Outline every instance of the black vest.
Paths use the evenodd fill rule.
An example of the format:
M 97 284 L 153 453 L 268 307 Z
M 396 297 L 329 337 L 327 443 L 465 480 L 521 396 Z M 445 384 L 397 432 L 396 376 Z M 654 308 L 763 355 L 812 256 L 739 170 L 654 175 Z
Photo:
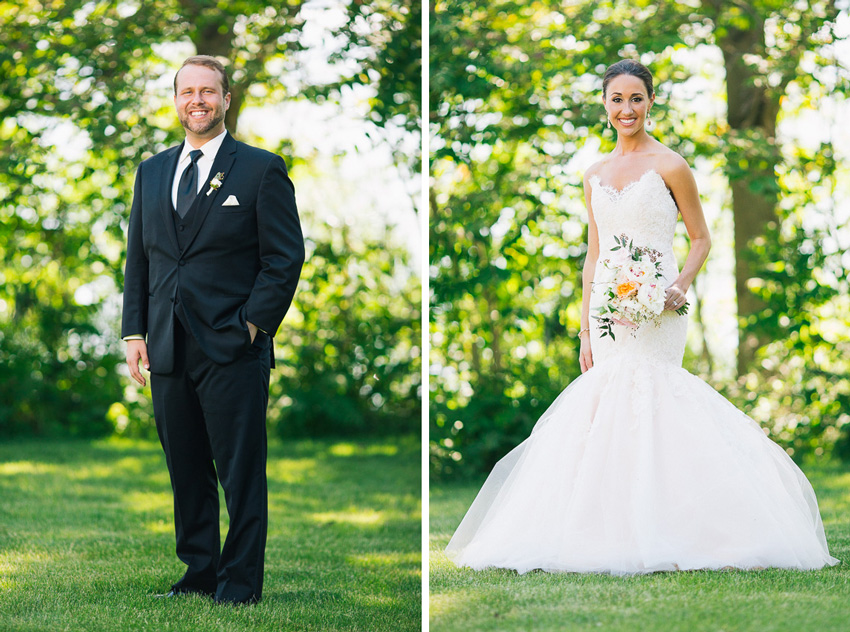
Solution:
M 195 203 L 182 219 L 174 208 L 172 211 L 172 219 L 174 226 L 181 255 L 187 246 L 194 224 L 197 213 L 198 204 Z M 189 332 L 189 328 L 180 296 L 179 281 L 174 303 L 175 314 L 186 331 Z
M 182 253 L 188 244 L 189 235 L 191 235 L 197 213 L 198 204 L 195 202 L 183 218 L 180 217 L 175 209 L 173 209 L 172 216 L 179 249 Z

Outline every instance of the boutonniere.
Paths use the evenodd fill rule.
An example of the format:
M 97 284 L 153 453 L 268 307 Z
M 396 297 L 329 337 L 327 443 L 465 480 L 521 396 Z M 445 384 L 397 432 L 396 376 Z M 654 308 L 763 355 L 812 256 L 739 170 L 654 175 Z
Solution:
M 208 197 L 212 192 L 213 190 L 217 190 L 221 185 L 225 174 L 222 172 L 218 172 L 212 179 L 209 184 L 210 187 L 206 194 Z

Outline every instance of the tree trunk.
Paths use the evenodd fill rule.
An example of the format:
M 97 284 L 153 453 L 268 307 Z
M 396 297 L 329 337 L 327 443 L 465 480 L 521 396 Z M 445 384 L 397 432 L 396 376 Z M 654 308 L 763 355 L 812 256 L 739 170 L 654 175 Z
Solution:
M 233 56 L 232 35 L 231 30 L 227 29 L 222 32 L 218 23 L 212 22 L 205 27 L 197 29 L 194 40 L 198 54 L 210 55 L 232 61 Z M 231 82 L 230 88 L 231 100 L 229 108 L 225 114 L 225 126 L 235 137 L 237 133 L 238 119 L 244 97 L 245 85 Z M 232 78 L 232 68 L 227 68 L 228 72 Z
M 764 20 L 752 11 L 745 23 L 723 24 L 725 35 L 718 42 L 723 53 L 726 72 L 728 123 L 731 129 L 728 171 L 732 193 L 734 222 L 736 291 L 739 329 L 738 374 L 742 375 L 751 368 L 758 348 L 768 341 L 759 329 L 757 314 L 765 307 L 765 303 L 748 289 L 748 281 L 758 274 L 750 250 L 753 239 L 764 235 L 769 223 L 776 220 L 777 189 L 775 168 L 779 159 L 775 143 L 776 120 L 779 111 L 778 96 L 767 87 L 765 79 L 754 66 L 744 63 L 745 54 L 761 54 L 765 51 Z
M 181 5 L 183 9 L 183 17 L 195 27 L 191 30 L 190 36 L 198 54 L 212 56 L 232 62 L 234 49 L 232 40 L 233 34 L 233 18 L 229 15 L 223 16 L 219 13 L 203 7 L 192 0 L 181 0 Z M 230 83 L 231 100 L 229 108 L 225 114 L 225 126 L 235 137 L 237 133 L 238 119 L 244 98 L 245 88 L 243 84 Z M 233 68 L 225 66 L 232 81 Z

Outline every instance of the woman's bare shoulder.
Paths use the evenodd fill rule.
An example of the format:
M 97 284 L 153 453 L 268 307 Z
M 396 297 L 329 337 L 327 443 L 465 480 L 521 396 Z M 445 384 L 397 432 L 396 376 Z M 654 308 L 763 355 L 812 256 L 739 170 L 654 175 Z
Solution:
M 594 163 L 585 171 L 583 179 L 585 184 L 588 183 L 590 178 L 594 176 L 598 176 L 601 171 L 610 159 L 611 158 L 606 157 Z
M 673 150 L 661 145 L 654 161 L 656 169 L 671 189 L 676 183 L 680 183 L 684 180 L 689 181 L 693 181 L 693 175 L 689 164 L 682 156 Z

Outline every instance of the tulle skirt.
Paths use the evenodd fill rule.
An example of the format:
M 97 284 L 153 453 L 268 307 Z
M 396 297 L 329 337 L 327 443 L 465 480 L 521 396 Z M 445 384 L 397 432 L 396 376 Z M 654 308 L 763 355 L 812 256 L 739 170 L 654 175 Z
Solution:
M 494 567 L 515 569 L 521 573 L 534 570 L 633 574 L 673 570 L 769 567 L 815 569 L 839 563 L 829 553 L 814 491 L 800 469 L 755 423 L 704 382 L 676 365 L 635 361 L 633 357 L 627 360 L 611 358 L 576 379 L 547 410 L 528 439 L 503 458 L 495 467 L 445 550 L 457 565 L 479 569 Z

